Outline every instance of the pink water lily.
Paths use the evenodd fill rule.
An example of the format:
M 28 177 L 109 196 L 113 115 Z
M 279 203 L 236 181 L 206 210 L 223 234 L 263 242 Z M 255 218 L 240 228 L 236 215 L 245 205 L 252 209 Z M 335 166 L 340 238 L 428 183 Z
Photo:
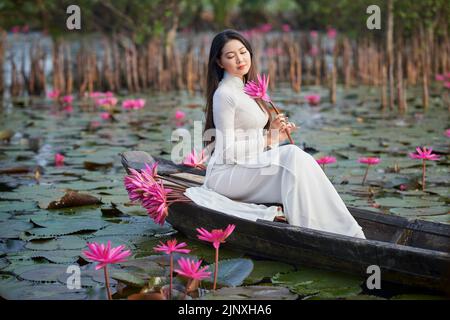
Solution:
M 196 167 L 203 170 L 206 169 L 205 164 L 207 160 L 207 156 L 205 156 L 205 150 L 202 150 L 200 154 L 197 154 L 196 150 L 194 148 L 191 153 L 186 156 L 182 163 L 185 165 L 192 167 Z
M 169 240 L 165 243 L 164 243 L 160 241 L 160 244 L 154 247 L 154 250 L 158 252 L 163 252 L 169 255 L 175 252 L 177 253 L 181 253 L 186 254 L 190 252 L 190 249 L 186 249 L 187 245 L 185 242 L 177 243 L 177 239 L 171 239 L 173 240 Z
M 73 102 L 73 98 L 74 99 L 72 95 L 67 95 L 62 98 L 63 103 L 69 103 L 69 104 Z
M 450 81 L 446 81 L 444 84 L 444 86 L 446 89 L 450 89 Z
M 312 46 L 309 53 L 310 53 L 311 56 L 316 57 L 319 53 L 319 48 L 316 46 Z
M 122 107 L 127 110 L 132 110 L 130 109 L 136 110 L 141 109 L 144 107 L 145 103 L 145 99 L 127 99 L 122 102 Z
M 318 37 L 318 32 L 316 30 L 312 30 L 311 32 L 310 30 L 310 34 L 311 38 L 315 38 L 314 39 Z
M 264 24 L 259 27 L 259 31 L 263 33 L 266 33 L 272 30 L 272 25 L 268 23 L 267 23 L 265 24 Z
M 362 181 L 362 185 L 364 185 L 365 181 L 366 180 L 369 168 L 371 165 L 375 165 L 380 163 L 381 159 L 376 157 L 362 157 L 358 159 L 358 162 L 363 164 L 367 164 L 367 168 L 366 169 L 365 174 Z
M 178 261 L 179 268 L 175 269 L 174 271 L 178 273 L 181 277 L 182 276 L 189 278 L 193 280 L 200 280 L 208 278 L 211 276 L 211 272 L 208 272 L 208 266 L 207 266 L 200 268 L 202 263 L 202 260 L 195 261 L 188 258 L 180 258 Z
M 57 100 L 60 94 L 60 91 L 58 90 L 53 90 L 49 92 L 48 91 L 47 96 L 48 98 L 56 100 L 56 98 Z
M 289 24 L 283 24 L 282 26 L 282 30 L 285 32 L 290 32 L 291 30 L 291 28 Z
M 435 80 L 438 81 L 445 81 L 445 76 L 442 74 L 436 74 L 435 76 Z
M 415 159 L 422 160 L 422 191 L 426 190 L 425 189 L 425 185 L 426 181 L 425 182 L 426 172 L 426 161 L 437 161 L 441 158 L 437 155 L 432 153 L 432 148 L 427 149 L 426 147 L 421 148 L 417 146 L 416 151 L 418 153 L 411 153 L 409 154 L 410 158 Z
M 337 30 L 334 28 L 329 28 L 327 32 L 327 37 L 330 39 L 335 39 L 337 35 Z
M 130 200 L 135 201 L 142 201 L 144 198 L 144 193 L 147 187 L 155 183 L 156 183 L 157 169 L 158 164 L 159 163 L 155 162 L 149 165 L 146 163 L 144 168 L 139 172 L 133 168 L 129 168 L 131 174 L 124 177 L 124 181 L 125 187 L 128 193 Z
M 319 104 L 321 99 L 320 95 L 316 94 L 310 94 L 312 95 L 308 95 L 305 97 L 310 106 L 315 106 Z
M 262 99 L 263 101 L 268 102 L 277 115 L 281 113 L 273 103 L 267 92 L 269 81 L 269 76 L 262 75 L 261 77 L 258 73 L 257 78 L 257 82 L 252 80 L 247 82 L 244 87 L 244 92 L 248 95 L 254 99 Z M 289 132 L 290 131 L 285 131 L 288 138 L 291 144 L 294 144 L 294 142 Z
M 323 170 L 325 170 L 325 165 L 334 163 L 336 162 L 336 158 L 331 156 L 325 156 L 316 160 L 319 165 L 321 165 Z
M 139 201 L 146 210 L 149 216 L 158 224 L 163 225 L 168 214 L 168 208 L 170 204 L 177 202 L 187 202 L 192 201 L 184 195 L 185 190 L 185 186 L 174 185 L 169 188 L 165 188 L 162 180 L 164 179 L 174 183 L 177 183 L 166 177 L 162 177 L 157 174 L 157 161 L 151 165 L 145 164 L 145 168 L 140 172 L 129 167 L 130 175 L 125 176 L 124 181 L 125 187 L 128 193 L 130 200 L 135 201 Z
M 173 254 L 174 252 L 187 254 L 191 250 L 184 248 L 188 245 L 187 244 L 183 242 L 178 244 L 176 239 L 172 239 L 174 240 L 168 240 L 166 244 L 160 241 L 160 245 L 154 246 L 154 250 L 158 252 L 163 252 L 169 255 L 170 255 L 170 280 L 169 295 L 169 299 L 171 299 L 172 292 L 173 276 Z
M 108 108 L 114 107 L 117 104 L 118 100 L 118 99 L 114 97 L 108 97 L 104 98 L 101 98 L 96 100 L 96 104 L 99 106 L 105 107 Z
M 178 120 L 184 119 L 186 115 L 183 111 L 177 110 L 175 114 L 175 118 Z
M 148 215 L 158 224 L 163 225 L 168 214 L 168 206 L 169 204 L 167 195 L 172 192 L 173 189 L 165 188 L 161 180 L 146 188 L 144 194 L 144 198 L 142 202 L 143 207 L 147 210 Z
M 109 277 L 107 267 L 108 264 L 113 264 L 125 261 L 127 257 L 131 256 L 131 250 L 125 250 L 124 252 L 125 246 L 121 245 L 117 247 L 111 248 L 111 241 L 108 241 L 106 247 L 104 244 L 94 243 L 87 243 L 89 250 L 83 251 L 83 255 L 89 260 L 96 262 L 99 262 L 95 269 L 98 270 L 102 268 L 104 269 L 104 273 L 107 292 L 109 301 L 112 299 L 111 293 L 109 285 Z
M 261 77 L 258 73 L 257 78 L 257 82 L 256 82 L 252 80 L 248 82 L 247 83 L 244 88 L 244 92 L 251 97 L 255 99 L 261 99 L 264 101 L 268 102 L 272 102 L 271 99 L 267 93 L 268 86 L 269 82 L 269 76 L 262 75 Z
M 71 105 L 66 105 L 63 110 L 66 112 L 70 113 L 73 112 L 73 106 Z
M 450 129 L 448 129 L 445 131 L 445 135 L 448 137 L 450 137 Z
M 214 279 L 213 290 L 215 290 L 217 281 L 218 270 L 219 252 L 219 248 L 221 243 L 225 243 L 225 239 L 227 239 L 235 229 L 235 224 L 230 224 L 224 230 L 220 229 L 215 229 L 210 232 L 203 228 L 197 228 L 198 236 L 197 234 L 198 239 L 213 243 L 212 244 L 215 249 L 215 264 Z
M 60 153 L 56 153 L 54 159 L 54 161 L 56 166 L 60 166 L 64 165 L 64 161 L 65 157 L 61 154 Z
M 103 120 L 107 120 L 111 119 L 111 114 L 108 112 L 101 112 L 100 115 Z

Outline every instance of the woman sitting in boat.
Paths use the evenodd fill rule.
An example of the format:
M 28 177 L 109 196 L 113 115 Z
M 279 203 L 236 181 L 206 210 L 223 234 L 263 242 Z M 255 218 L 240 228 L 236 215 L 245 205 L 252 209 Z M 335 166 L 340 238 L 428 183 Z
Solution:
M 205 111 L 206 121 L 204 132 L 205 144 L 211 155 L 207 168 L 204 186 L 234 200 L 253 203 L 281 203 L 288 224 L 360 238 L 365 238 L 362 229 L 350 213 L 334 187 L 313 157 L 294 144 L 280 145 L 288 139 L 288 135 L 298 128 L 281 113 L 272 118 L 270 111 L 262 100 L 252 98 L 244 92 L 244 85 L 251 80 L 256 80 L 256 67 L 253 59 L 254 55 L 250 44 L 241 34 L 234 30 L 225 30 L 214 37 L 210 49 L 207 78 L 207 103 Z

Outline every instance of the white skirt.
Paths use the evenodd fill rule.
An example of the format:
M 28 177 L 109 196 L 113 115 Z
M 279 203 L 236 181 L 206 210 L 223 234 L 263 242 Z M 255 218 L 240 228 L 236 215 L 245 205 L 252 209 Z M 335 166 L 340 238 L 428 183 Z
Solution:
M 220 165 L 213 165 L 207 174 L 204 186 L 228 198 L 238 201 L 250 203 L 281 203 L 284 208 L 284 214 L 289 224 L 329 232 L 366 239 L 362 229 L 350 213 L 334 187 L 320 166 L 313 157 L 294 144 L 280 146 L 262 153 L 259 158 L 250 164 Z

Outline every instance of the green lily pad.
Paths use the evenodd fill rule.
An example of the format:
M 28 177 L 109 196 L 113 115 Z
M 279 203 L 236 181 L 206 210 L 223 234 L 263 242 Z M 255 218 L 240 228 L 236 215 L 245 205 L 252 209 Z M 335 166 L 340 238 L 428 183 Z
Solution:
M 384 197 L 386 198 L 378 198 L 374 201 L 381 206 L 386 207 L 395 207 L 412 208 L 435 207 L 444 205 L 444 202 L 433 201 L 417 198 L 410 197 L 404 198 Z
M 67 236 L 56 239 L 48 240 L 36 240 L 28 242 L 25 246 L 27 249 L 34 250 L 64 250 L 77 249 L 81 249 L 86 247 L 86 241 L 80 237 L 76 236 Z
M 38 282 L 57 282 L 59 276 L 67 271 L 67 266 L 60 265 L 54 264 L 43 264 L 41 265 L 36 265 L 21 273 L 19 275 L 20 278 L 26 280 Z
M 272 279 L 272 283 L 283 286 L 287 286 L 293 291 L 303 296 L 314 296 L 322 298 L 338 298 L 356 295 L 362 291 L 361 287 L 362 279 L 357 277 L 341 273 L 320 270 L 308 268 L 303 268 L 298 271 L 282 274 L 275 275 Z
M 139 287 L 143 287 L 147 282 L 146 280 L 141 277 L 143 276 L 134 273 L 122 271 L 117 271 L 112 273 L 111 277 L 116 280 L 124 283 L 128 285 Z
M 447 207 L 441 206 L 441 207 L 419 208 L 391 208 L 390 211 L 393 214 L 401 216 L 412 216 L 410 217 L 419 216 L 434 216 L 438 215 L 447 214 L 449 213 L 449 208 Z
M 245 286 L 241 287 L 237 287 L 231 288 L 226 287 L 218 289 L 213 293 L 209 293 L 201 297 L 200 296 L 200 300 L 297 300 L 298 295 L 293 293 L 288 289 L 283 287 L 263 286 Z
M 249 284 L 254 284 L 258 283 L 262 281 L 266 278 L 271 278 L 278 273 L 286 273 L 294 270 L 296 268 L 291 265 L 275 261 L 253 260 L 254 266 L 252 273 L 245 279 L 244 284 L 248 285 Z
M 30 230 L 33 226 L 33 224 L 31 223 L 20 220 L 13 219 L 9 219 L 9 220 L 2 222 L 0 222 L 0 234 L 2 238 L 19 238 L 20 234 L 26 230 Z
M 252 260 L 239 258 L 240 259 L 220 260 L 219 263 L 218 268 L 217 283 L 224 286 L 228 286 L 233 287 L 241 285 L 244 281 L 251 273 L 253 269 L 253 264 Z M 215 263 L 210 265 L 209 266 L 208 271 L 212 272 L 210 278 L 203 280 L 206 282 L 214 282 L 214 277 Z

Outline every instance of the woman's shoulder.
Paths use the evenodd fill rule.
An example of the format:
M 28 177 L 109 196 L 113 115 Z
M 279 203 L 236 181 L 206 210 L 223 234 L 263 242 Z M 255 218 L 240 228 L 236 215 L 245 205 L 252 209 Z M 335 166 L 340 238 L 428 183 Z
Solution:
M 229 103 L 234 105 L 235 101 L 235 92 L 232 87 L 224 85 L 219 85 L 217 89 L 215 91 L 213 97 L 213 101 L 216 102 L 224 102 Z

